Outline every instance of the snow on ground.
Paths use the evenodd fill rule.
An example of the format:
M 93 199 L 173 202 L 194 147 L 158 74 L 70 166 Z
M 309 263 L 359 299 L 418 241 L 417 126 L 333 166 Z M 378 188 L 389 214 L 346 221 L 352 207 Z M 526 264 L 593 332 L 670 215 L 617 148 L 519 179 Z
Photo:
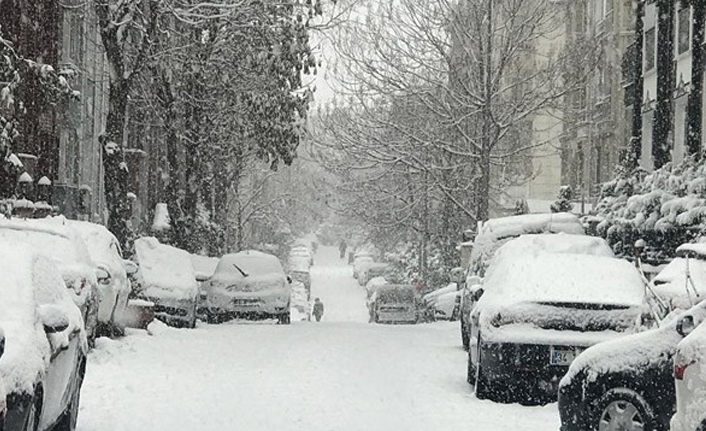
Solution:
M 368 325 L 364 291 L 351 276 L 350 268 L 338 259 L 337 249 L 322 247 L 312 271 L 313 291 L 327 305 L 324 322 L 295 322 L 290 326 L 263 324 L 200 325 L 196 330 L 159 328 L 153 337 L 140 330 L 121 340 L 99 339 L 97 349 L 91 354 L 83 391 L 78 431 L 202 430 L 359 431 L 476 429 L 481 430 L 535 430 L 558 429 L 559 422 L 555 404 L 544 407 L 523 407 L 476 400 L 465 380 L 466 354 L 460 347 L 457 323 L 442 322 L 414 326 Z

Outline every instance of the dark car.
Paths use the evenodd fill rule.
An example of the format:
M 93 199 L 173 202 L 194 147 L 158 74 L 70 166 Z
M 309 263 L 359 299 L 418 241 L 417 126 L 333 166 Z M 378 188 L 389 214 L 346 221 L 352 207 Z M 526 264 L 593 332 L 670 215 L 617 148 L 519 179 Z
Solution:
M 702 322 L 706 317 L 706 303 L 701 303 L 681 315 L 670 319 L 659 328 L 599 344 L 587 350 L 576 359 L 560 383 L 558 395 L 562 431 L 624 430 L 629 431 L 637 430 L 668 431 L 670 419 L 675 411 L 675 391 L 673 373 L 673 358 L 678 344 L 683 338 L 682 322 L 687 315 L 696 322 Z
M 471 348 L 469 352 L 468 381 L 475 384 L 476 397 L 505 402 L 542 403 L 555 401 L 559 382 L 576 356 L 585 349 L 595 344 L 635 332 L 646 303 L 643 284 L 638 271 L 627 261 L 611 257 L 574 254 L 541 252 L 535 255 L 503 252 L 494 263 L 485 280 L 486 291 L 472 312 Z
M 0 379 L 4 381 L 7 392 L 7 409 L 4 426 L 6 431 L 73 431 L 76 426 L 79 408 L 80 392 L 86 365 L 86 356 L 88 348 L 87 338 L 80 311 L 73 302 L 65 286 L 59 271 L 48 258 L 37 255 L 25 246 L 15 244 L 0 247 L 0 276 L 3 280 L 0 290 L 0 326 L 4 331 L 0 344 Z

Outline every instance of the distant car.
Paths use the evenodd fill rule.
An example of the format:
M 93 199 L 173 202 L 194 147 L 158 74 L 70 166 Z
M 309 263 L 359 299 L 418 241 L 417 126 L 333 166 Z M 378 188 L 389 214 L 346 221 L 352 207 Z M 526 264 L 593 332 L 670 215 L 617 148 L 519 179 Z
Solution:
M 688 315 L 681 318 L 677 327 L 679 333 L 686 336 L 677 346 L 674 362 L 673 373 L 675 381 L 676 397 L 676 412 L 671 421 L 670 431 L 699 431 L 706 430 L 706 324 L 696 322 L 693 316 Z
M 451 284 L 424 295 L 423 300 L 425 307 L 433 311 L 435 319 L 454 320 L 458 317 L 459 305 L 458 299 L 460 294 L 457 283 L 451 283 Z
M 289 258 L 289 265 L 301 269 L 305 268 L 308 270 L 310 266 L 314 266 L 314 261 L 313 254 L 308 246 L 300 244 L 292 247 L 290 251 Z
M 104 226 L 89 222 L 68 220 L 63 217 L 54 217 L 53 221 L 64 224 L 76 231 L 86 245 L 89 254 L 96 267 L 104 273 L 98 280 L 99 301 L 97 318 L 100 326 L 98 335 L 109 335 L 115 333 L 123 333 L 124 323 L 120 320 L 124 317 L 128 304 L 128 299 L 131 292 L 131 285 L 128 276 L 136 273 L 138 268 L 133 262 L 123 259 L 122 249 L 116 237 Z
M 289 324 L 291 320 L 291 287 L 292 279 L 286 276 L 279 260 L 275 256 L 257 251 L 249 250 L 233 254 L 229 254 L 222 257 L 213 276 L 203 287 L 206 294 L 206 305 L 208 309 L 209 321 L 216 322 L 229 318 L 243 317 L 252 319 L 275 318 L 282 324 Z
M 496 251 L 507 242 L 523 235 L 534 234 L 553 234 L 560 233 L 574 235 L 585 235 L 584 229 L 579 220 L 575 215 L 564 213 L 554 214 L 530 214 L 498 218 L 489 220 L 483 224 L 474 241 L 470 256 L 470 260 L 466 279 L 471 278 L 482 279 Z M 475 289 L 471 290 L 476 283 L 466 283 L 460 297 L 460 329 L 463 348 L 469 348 L 468 330 L 470 312 L 478 298 L 479 291 Z
M 677 248 L 677 257 L 661 270 L 653 280 L 655 292 L 663 298 L 672 309 L 689 309 L 695 304 L 706 298 L 706 244 L 685 244 Z
M 310 272 L 306 271 L 294 270 L 290 271 L 290 275 L 294 282 L 299 282 L 304 286 L 307 296 L 307 300 L 311 300 L 311 285 L 312 285 Z
M 420 310 L 419 308 L 420 300 L 413 286 L 409 285 L 384 285 L 378 287 L 373 295 L 371 303 L 371 320 L 376 323 L 417 323 L 420 318 Z
M 361 286 L 365 286 L 368 282 L 370 280 L 376 277 L 384 277 L 390 270 L 390 265 L 384 263 L 372 262 L 364 265 L 362 272 L 357 279 Z
M 541 403 L 555 401 L 559 382 L 576 356 L 585 349 L 600 342 L 636 332 L 646 303 L 645 288 L 641 276 L 635 267 L 627 261 L 610 257 L 547 252 L 535 253 L 507 255 L 502 262 L 494 262 L 484 281 L 485 292 L 471 313 L 471 346 L 468 357 L 468 381 L 475 385 L 476 396 L 505 402 L 510 401 Z
M 702 302 L 689 310 L 679 312 L 668 317 L 659 328 L 600 343 L 581 353 L 571 365 L 559 385 L 558 404 L 561 421 L 561 431 L 634 430 L 668 431 L 670 427 L 669 421 L 675 411 L 675 389 L 673 373 L 673 361 L 678 343 L 684 339 L 683 318 L 690 316 L 695 325 L 706 320 L 706 303 Z
M 79 409 L 80 392 L 86 367 L 86 357 L 88 349 L 87 338 L 81 314 L 65 286 L 62 274 L 51 259 L 39 254 L 32 248 L 13 242 L 0 245 L 0 277 L 4 281 L 0 285 L 0 326 L 4 331 L 0 330 L 0 379 L 4 382 L 7 393 L 7 408 L 4 426 L 6 431 L 46 431 L 50 430 L 73 431 L 76 426 Z
M 185 251 L 159 242 L 155 237 L 138 238 L 135 242 L 135 258 L 140 267 L 136 275 L 138 297 L 154 303 L 154 317 L 171 326 L 192 328 L 196 327 L 196 313 L 198 290 L 198 286 L 190 254 Z
M 373 254 L 367 251 L 359 251 L 354 254 L 353 269 L 353 277 L 358 279 L 367 265 L 373 263 L 374 259 Z M 364 283 L 360 285 L 366 285 Z
M 502 255 L 512 255 L 545 252 L 578 254 L 610 257 L 614 257 L 613 251 L 604 239 L 591 236 L 560 233 L 550 233 L 522 235 L 504 240 L 502 246 L 497 248 L 488 264 L 489 268 L 497 261 L 503 261 Z M 462 342 L 465 348 L 468 348 L 473 328 L 471 320 L 471 311 L 482 296 L 485 290 L 482 278 L 478 275 L 471 275 L 467 277 L 460 301 L 460 317 L 462 333 Z M 572 229 L 567 226 L 567 230 Z
M 85 244 L 76 231 L 66 226 L 58 225 L 41 220 L 0 219 L 0 242 L 11 243 L 21 242 L 29 245 L 48 257 L 57 265 L 74 302 L 80 308 L 84 321 L 90 345 L 98 334 L 98 321 L 99 295 L 97 267 L 92 260 Z M 103 272 L 102 277 L 108 275 Z

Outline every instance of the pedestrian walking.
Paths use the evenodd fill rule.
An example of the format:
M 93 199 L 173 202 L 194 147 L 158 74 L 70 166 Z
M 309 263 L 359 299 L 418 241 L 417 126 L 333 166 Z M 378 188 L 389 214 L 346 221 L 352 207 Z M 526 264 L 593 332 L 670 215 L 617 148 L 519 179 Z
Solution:
M 347 242 L 346 244 L 345 240 L 342 240 L 339 246 L 340 255 L 340 259 L 344 259 L 347 247 Z
M 314 316 L 317 322 L 321 322 L 320 321 L 324 313 L 324 305 L 320 300 L 319 298 L 315 298 L 315 300 L 312 313 Z

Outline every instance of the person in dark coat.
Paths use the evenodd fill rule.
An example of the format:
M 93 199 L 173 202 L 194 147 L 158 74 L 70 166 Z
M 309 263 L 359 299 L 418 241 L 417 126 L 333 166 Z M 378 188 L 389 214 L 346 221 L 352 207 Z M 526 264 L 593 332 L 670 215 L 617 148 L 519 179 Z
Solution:
M 324 305 L 320 300 L 319 298 L 316 298 L 313 307 L 312 315 L 313 314 L 317 322 L 321 322 L 320 321 L 324 313 Z

